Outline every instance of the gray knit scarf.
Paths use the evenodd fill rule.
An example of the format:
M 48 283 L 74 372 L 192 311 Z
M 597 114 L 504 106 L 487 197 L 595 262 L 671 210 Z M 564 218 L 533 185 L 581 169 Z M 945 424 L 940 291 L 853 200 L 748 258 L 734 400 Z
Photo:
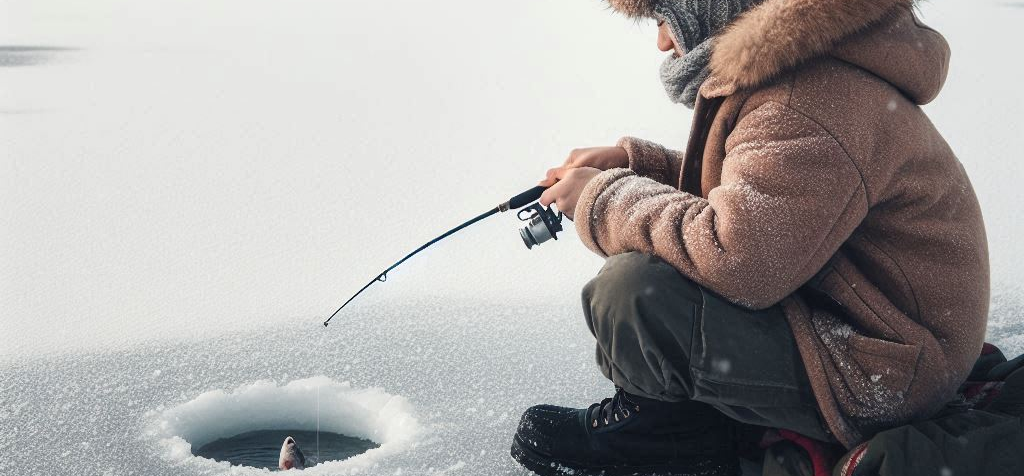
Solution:
M 671 56 L 661 65 L 661 79 L 671 100 L 693 109 L 701 85 L 708 78 L 713 36 L 744 11 L 759 3 L 762 0 L 652 0 L 654 17 L 668 23 L 675 39 L 683 48 L 686 53 L 680 57 Z
M 660 69 L 661 79 L 669 97 L 673 102 L 683 104 L 689 108 L 694 108 L 699 89 L 710 74 L 709 64 L 712 50 L 712 39 L 707 39 L 701 43 L 694 49 L 679 57 L 675 55 L 669 56 L 662 64 Z

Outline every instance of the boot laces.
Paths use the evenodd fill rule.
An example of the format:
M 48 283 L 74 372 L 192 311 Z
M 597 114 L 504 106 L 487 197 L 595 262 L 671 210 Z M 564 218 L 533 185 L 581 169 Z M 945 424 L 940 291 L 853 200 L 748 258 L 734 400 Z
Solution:
M 591 428 L 599 428 L 628 418 L 635 413 L 640 411 L 640 406 L 635 402 L 629 399 L 625 391 L 620 387 L 616 387 L 616 392 L 613 397 L 603 399 L 602 402 L 593 404 L 590 408 L 591 422 Z

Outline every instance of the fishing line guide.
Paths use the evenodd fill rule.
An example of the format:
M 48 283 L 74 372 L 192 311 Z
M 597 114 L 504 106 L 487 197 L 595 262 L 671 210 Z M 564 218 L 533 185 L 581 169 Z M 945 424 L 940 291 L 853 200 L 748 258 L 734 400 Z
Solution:
M 516 215 L 518 219 L 528 224 L 520 230 L 520 235 L 528 249 L 538 245 L 551 239 L 557 240 L 557 233 L 563 230 L 561 223 L 564 216 L 560 211 L 556 214 L 550 206 L 546 208 L 536 202 L 540 197 L 547 187 L 537 186 L 515 196 L 494 208 L 450 230 L 421 246 L 377 275 L 346 301 L 324 321 L 323 325 L 327 327 L 332 319 L 345 307 L 368 288 L 376 282 L 386 282 L 387 274 L 415 255 L 432 245 L 463 229 L 468 227 L 492 215 L 512 210 L 519 210 Z

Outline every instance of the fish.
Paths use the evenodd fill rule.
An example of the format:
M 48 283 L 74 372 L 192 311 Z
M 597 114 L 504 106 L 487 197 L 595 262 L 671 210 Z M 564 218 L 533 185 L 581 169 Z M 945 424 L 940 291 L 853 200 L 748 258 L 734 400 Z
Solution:
M 289 436 L 284 440 L 281 448 L 279 460 L 279 469 L 283 470 L 296 469 L 300 470 L 305 469 L 306 460 L 293 437 Z

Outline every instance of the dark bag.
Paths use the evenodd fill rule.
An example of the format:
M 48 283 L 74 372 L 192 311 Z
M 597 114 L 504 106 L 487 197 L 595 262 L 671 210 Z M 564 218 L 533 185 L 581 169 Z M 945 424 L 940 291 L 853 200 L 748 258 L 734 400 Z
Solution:
M 849 451 L 835 462 L 834 447 L 779 431 L 780 440 L 766 448 L 763 469 L 764 476 L 860 476 L 1019 476 L 1024 475 L 1024 361 L 1024 355 L 1008 361 L 994 345 L 986 344 L 968 379 L 959 390 L 957 399 L 932 418 L 884 431 Z

